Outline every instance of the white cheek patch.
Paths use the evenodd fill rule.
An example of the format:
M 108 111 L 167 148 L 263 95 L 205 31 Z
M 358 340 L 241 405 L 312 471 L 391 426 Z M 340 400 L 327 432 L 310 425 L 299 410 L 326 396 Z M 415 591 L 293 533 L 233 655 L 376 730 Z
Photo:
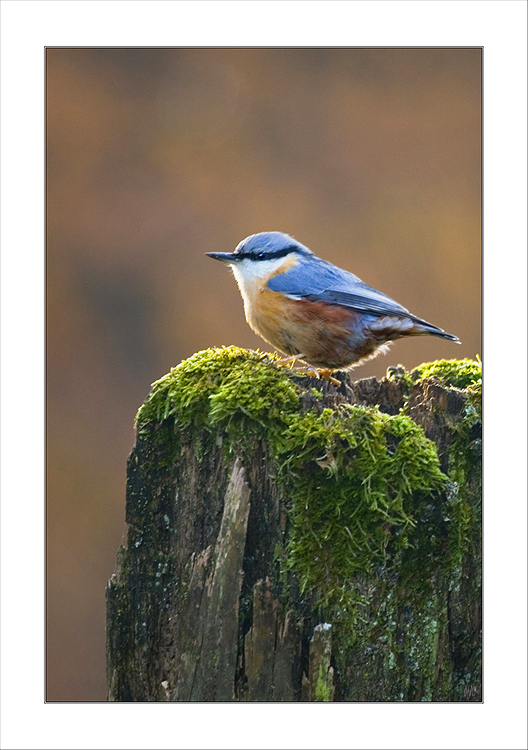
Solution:
M 291 255 L 287 255 L 279 258 L 266 260 L 257 260 L 253 261 L 247 258 L 231 266 L 236 279 L 240 288 L 249 292 L 253 291 L 256 287 L 261 287 L 268 278 L 276 272 L 283 266 L 291 260 Z

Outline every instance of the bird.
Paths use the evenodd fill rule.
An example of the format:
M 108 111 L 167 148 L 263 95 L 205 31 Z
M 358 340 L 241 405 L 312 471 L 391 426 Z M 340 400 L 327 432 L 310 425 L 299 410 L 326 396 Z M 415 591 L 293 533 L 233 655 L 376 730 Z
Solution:
M 336 371 L 347 370 L 387 351 L 391 342 L 408 336 L 430 335 L 461 343 L 458 337 L 412 314 L 400 304 L 381 292 L 369 286 L 351 272 L 344 270 L 321 258 L 291 236 L 276 230 L 250 235 L 239 243 L 233 252 L 209 252 L 205 255 L 229 265 L 233 272 L 243 299 L 246 320 L 254 332 L 286 357 L 283 362 L 304 362 L 314 376 L 340 384 L 331 374 Z

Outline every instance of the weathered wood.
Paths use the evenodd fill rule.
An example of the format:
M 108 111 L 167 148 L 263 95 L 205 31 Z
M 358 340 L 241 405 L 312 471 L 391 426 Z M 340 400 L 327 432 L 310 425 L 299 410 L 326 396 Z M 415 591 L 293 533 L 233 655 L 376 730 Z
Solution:
M 183 622 L 186 631 L 181 642 L 189 644 L 186 650 L 179 653 L 179 661 L 176 671 L 177 678 L 173 687 L 172 700 L 231 701 L 235 694 L 234 677 L 237 659 L 239 601 L 243 574 L 242 565 L 249 511 L 250 492 L 245 479 L 245 471 L 236 461 L 226 491 L 221 524 L 212 558 L 212 564 L 208 565 L 211 554 L 211 547 L 196 558 L 192 556 L 191 563 L 192 568 L 187 595 L 179 617 Z
M 387 537 L 387 553 L 373 551 L 372 564 L 341 575 L 339 565 L 324 573 L 334 551 L 321 540 L 321 577 L 312 588 L 301 589 L 304 572 L 292 544 L 298 508 L 290 495 L 297 481 L 336 482 L 341 471 L 334 455 L 316 451 L 303 467 L 283 470 L 292 453 L 276 447 L 282 431 L 287 438 L 295 421 L 285 422 L 271 437 L 263 417 L 250 415 L 235 387 L 231 416 L 208 425 L 185 420 L 182 408 L 140 421 L 136 444 L 129 459 L 127 485 L 128 546 L 119 550 L 116 570 L 107 587 L 107 671 L 109 701 L 295 701 L 480 700 L 481 605 L 480 600 L 480 419 L 468 419 L 475 399 L 471 392 L 434 378 L 413 381 L 401 370 L 395 370 L 388 379 L 355 381 L 341 374 L 342 386 L 285 373 L 298 390 L 300 414 L 342 414 L 343 404 L 358 404 L 397 416 L 402 407 L 436 445 L 441 469 L 449 476 L 442 491 L 414 492 L 407 499 L 414 517 L 407 544 L 393 512 L 371 528 Z M 344 465 L 354 467 L 363 448 L 349 448 Z M 397 451 L 400 437 L 386 433 L 388 457 Z M 350 519 L 350 552 L 363 542 Z M 325 522 L 324 512 L 313 521 L 316 535 Z M 346 526 L 346 507 L 334 523 Z M 267 411 L 273 413 L 274 390 Z
M 249 701 L 293 701 L 296 696 L 294 687 L 300 683 L 301 671 L 301 642 L 294 611 L 283 606 L 278 598 L 274 596 L 271 581 L 267 578 L 256 583 L 253 588 L 253 603 L 252 624 L 244 639 L 244 667 L 245 681 L 240 693 L 241 699 Z
M 309 701 L 333 701 L 334 693 L 334 671 L 331 665 L 332 645 L 332 641 L 331 624 L 327 623 L 318 624 L 314 629 L 314 633 L 310 641 L 309 660 Z

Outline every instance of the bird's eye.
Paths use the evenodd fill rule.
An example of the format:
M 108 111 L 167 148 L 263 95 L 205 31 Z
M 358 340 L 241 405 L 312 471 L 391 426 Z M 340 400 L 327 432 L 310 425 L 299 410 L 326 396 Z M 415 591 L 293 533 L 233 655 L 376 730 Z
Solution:
M 257 259 L 260 260 L 264 260 L 266 256 L 265 252 L 259 252 L 257 255 Z

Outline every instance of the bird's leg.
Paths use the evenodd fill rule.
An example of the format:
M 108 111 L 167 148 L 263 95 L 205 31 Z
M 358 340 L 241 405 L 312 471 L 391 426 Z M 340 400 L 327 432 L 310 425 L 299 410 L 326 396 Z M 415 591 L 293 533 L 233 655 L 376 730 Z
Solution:
M 338 386 L 342 384 L 340 381 L 332 377 L 333 370 L 324 368 L 318 369 L 308 365 L 305 369 L 306 374 L 319 379 L 321 378 L 329 381 Z M 306 356 L 302 354 L 298 354 L 280 360 L 280 365 L 290 365 L 290 369 L 294 369 L 293 368 L 297 359 L 302 360 Z
M 333 369 L 317 369 L 318 377 L 322 379 L 327 380 L 340 387 L 341 382 L 332 376 Z
M 295 365 L 297 359 L 301 359 L 305 356 L 302 354 L 298 354 L 282 359 L 281 358 L 280 363 L 281 365 L 285 365 L 289 364 L 290 365 L 290 369 L 293 369 Z
M 313 377 L 317 379 L 322 379 L 327 380 L 338 386 L 341 385 L 341 382 L 332 376 L 333 369 L 318 368 L 312 367 L 308 365 L 305 369 L 305 374 Z

